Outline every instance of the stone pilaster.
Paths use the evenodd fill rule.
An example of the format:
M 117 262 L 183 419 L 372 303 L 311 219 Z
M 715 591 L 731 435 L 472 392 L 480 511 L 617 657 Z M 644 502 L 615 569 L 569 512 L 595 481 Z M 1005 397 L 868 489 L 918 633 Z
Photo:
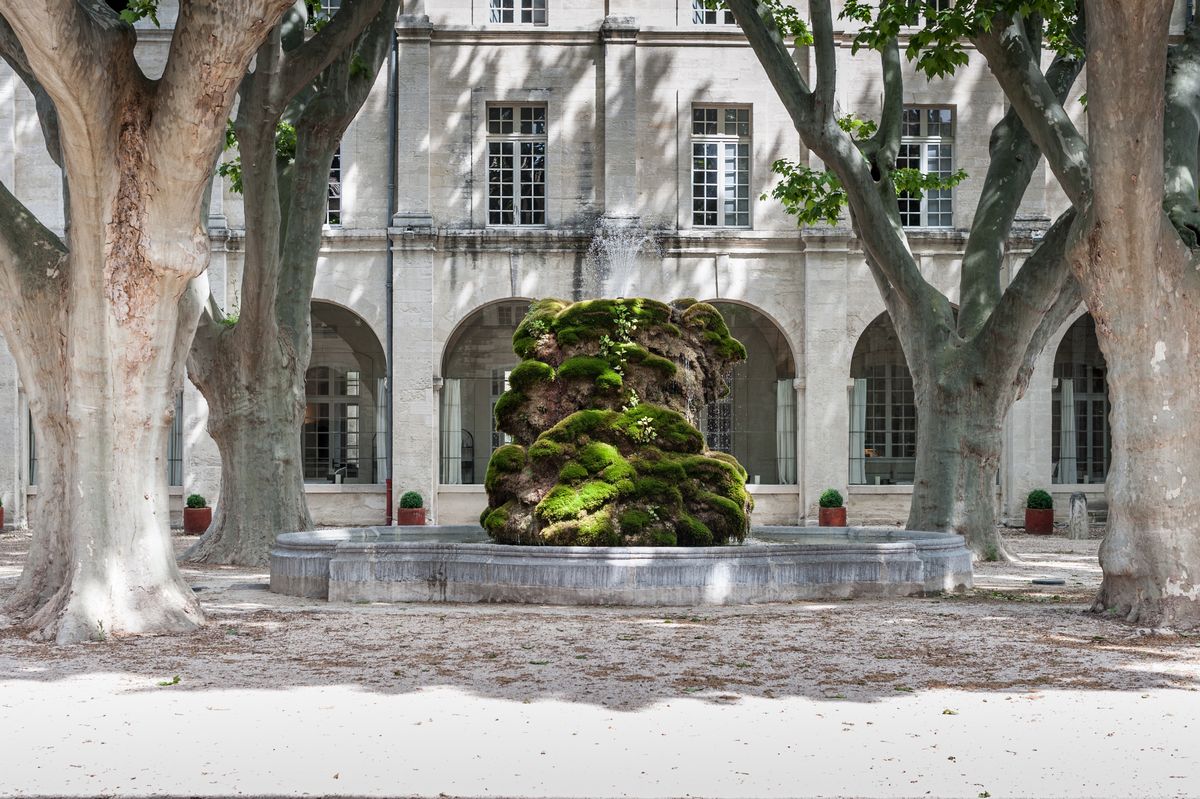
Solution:
M 427 16 L 403 15 L 397 21 L 398 57 L 398 98 L 396 124 L 397 128 L 396 181 L 398 186 L 396 211 L 391 225 L 401 229 L 427 229 L 432 227 L 430 191 L 430 90 L 431 86 L 430 63 L 430 49 L 433 27 Z
M 626 219 L 638 216 L 637 179 L 637 48 L 638 27 L 636 18 L 610 16 L 605 19 L 601 27 L 604 67 L 602 75 L 604 104 L 603 110 L 603 153 L 604 173 L 603 196 L 604 215 L 609 218 Z

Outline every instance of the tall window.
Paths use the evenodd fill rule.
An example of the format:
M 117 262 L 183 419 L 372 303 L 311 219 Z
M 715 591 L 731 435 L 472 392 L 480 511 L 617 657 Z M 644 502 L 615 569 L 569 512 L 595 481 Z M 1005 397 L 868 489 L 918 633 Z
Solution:
M 949 176 L 953 173 L 953 151 L 954 121 L 952 108 L 904 108 L 903 115 L 901 144 L 896 162 L 897 168 L 913 168 L 929 174 Z M 899 198 L 901 222 L 905 227 L 953 227 L 952 189 L 927 190 L 922 199 L 903 192 Z
M 951 0 L 925 0 L 925 6 L 926 10 L 924 16 L 927 23 L 938 12 L 950 9 L 952 2 Z
M 742 107 L 717 107 L 703 106 L 693 108 L 693 163 L 692 167 L 693 225 L 720 227 L 750 227 L 750 197 L 751 108 Z
M 693 0 L 693 23 L 704 25 L 735 25 L 736 21 L 731 11 L 727 9 L 717 10 L 707 8 L 704 0 Z
M 546 24 L 547 20 L 546 0 L 490 0 L 490 23 L 501 23 Z
M 488 156 L 488 224 L 498 226 L 542 226 L 546 224 L 546 157 L 547 137 L 546 106 L 542 104 L 511 105 L 489 105 L 487 110 Z
M 1070 327 L 1055 356 L 1052 398 L 1052 430 L 1051 443 L 1053 470 L 1052 480 L 1056 483 L 1102 483 L 1106 480 L 1111 451 L 1111 434 L 1108 423 L 1110 407 L 1107 390 L 1106 363 L 1096 337 L 1094 319 L 1086 314 Z
M 890 319 L 884 313 L 868 326 L 856 347 L 851 365 L 852 389 L 850 397 L 850 484 L 912 484 L 915 467 L 917 418 L 912 377 Z
M 442 362 L 442 378 L 440 417 L 441 459 L 440 480 L 442 484 L 477 484 L 483 482 L 489 458 L 494 450 L 510 441 L 509 437 L 495 428 L 494 404 L 508 387 L 508 379 L 518 360 L 513 353 L 512 342 L 514 331 L 527 312 L 530 303 L 522 300 L 510 300 L 478 309 L 461 321 L 448 341 Z
M 334 154 L 331 164 L 329 176 L 327 200 L 327 212 L 326 225 L 332 227 L 340 227 L 342 222 L 341 211 L 342 184 L 341 153 L 339 145 Z

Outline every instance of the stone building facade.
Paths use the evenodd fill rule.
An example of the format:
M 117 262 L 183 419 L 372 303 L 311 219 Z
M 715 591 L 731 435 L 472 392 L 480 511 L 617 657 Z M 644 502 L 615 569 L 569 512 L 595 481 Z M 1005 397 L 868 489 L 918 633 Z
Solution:
M 481 484 L 489 453 L 504 440 L 491 423 L 491 408 L 514 364 L 510 336 L 531 298 L 612 296 L 693 297 L 718 303 L 751 355 L 734 376 L 732 397 L 705 409 L 702 425 L 711 445 L 731 450 L 748 465 L 760 523 L 802 523 L 815 518 L 816 498 L 828 486 L 847 494 L 851 522 L 902 522 L 907 514 L 916 426 L 907 367 L 849 225 L 800 230 L 767 193 L 776 159 L 809 160 L 786 114 L 736 25 L 690 0 L 406 0 L 396 26 L 395 85 L 385 73 L 343 142 L 331 181 L 331 204 L 314 295 L 314 349 L 304 441 L 310 507 L 321 525 L 383 523 L 389 442 L 394 491 L 418 490 L 438 523 L 473 523 L 486 503 Z M 1048 487 L 1060 498 L 1080 489 L 1101 500 L 1108 452 L 1103 360 L 1083 309 L 1046 348 L 1024 398 L 1011 411 L 996 495 L 1004 517 L 1018 520 L 1029 489 Z M 929 280 L 955 298 L 960 257 L 986 168 L 990 130 L 1005 111 L 1005 99 L 979 56 L 951 82 L 907 75 L 904 156 L 925 171 L 965 169 L 971 176 L 954 190 L 904 204 L 910 241 Z M 61 183 L 40 139 L 32 100 L 12 73 L 0 72 L 0 178 L 48 224 L 62 226 Z M 11 523 L 26 524 L 27 499 L 37 490 L 36 450 L 13 361 L 0 342 L 0 492 Z M 190 385 L 182 387 L 177 435 L 161 466 L 172 470 L 176 507 L 192 491 L 219 501 L 219 462 L 205 428 L 205 403 Z M 225 190 L 213 202 L 211 283 L 219 301 L 236 308 L 244 223 L 240 197 Z M 876 58 L 850 53 L 849 36 L 840 36 L 838 100 L 843 113 L 876 117 L 881 90 Z M 1066 202 L 1043 168 L 1025 197 L 1010 250 L 1012 273 Z M 170 39 L 170 11 L 159 30 L 146 30 L 138 47 L 152 75 Z

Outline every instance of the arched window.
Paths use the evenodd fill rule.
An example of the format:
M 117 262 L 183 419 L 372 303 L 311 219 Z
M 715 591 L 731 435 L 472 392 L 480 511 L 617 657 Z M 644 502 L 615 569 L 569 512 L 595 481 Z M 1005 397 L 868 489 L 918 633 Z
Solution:
M 747 468 L 749 483 L 794 484 L 796 480 L 796 443 L 795 364 L 788 341 L 772 320 L 753 308 L 736 303 L 712 302 L 724 318 L 732 335 L 747 347 L 747 361 L 735 367 L 728 381 L 731 390 L 727 396 L 706 406 L 701 416 L 701 426 L 709 448 L 733 454 Z
M 849 483 L 854 484 L 912 484 L 915 467 L 917 420 L 912 377 L 890 318 L 886 313 L 876 318 L 864 331 L 855 349 L 851 363 L 852 389 L 850 407 L 850 466 Z
M 482 484 L 491 452 L 508 442 L 508 437 L 495 428 L 493 408 L 497 400 L 507 389 L 508 374 L 520 362 L 512 347 L 512 334 L 529 309 L 527 300 L 509 300 L 481 308 L 469 315 L 456 329 L 447 344 L 442 366 L 442 383 L 440 403 L 440 460 L 439 479 L 441 484 Z
M 1094 320 L 1088 313 L 1070 326 L 1055 355 L 1052 400 L 1052 440 L 1053 483 L 1103 483 L 1106 479 L 1111 450 L 1111 438 L 1108 421 L 1109 405 L 1106 378 L 1106 363 L 1097 340 Z
M 306 407 L 302 435 L 304 477 L 307 482 L 381 483 L 385 472 L 387 424 L 385 394 L 385 355 L 377 337 L 366 322 L 349 310 L 327 303 L 313 301 L 312 306 L 313 348 L 305 383 Z

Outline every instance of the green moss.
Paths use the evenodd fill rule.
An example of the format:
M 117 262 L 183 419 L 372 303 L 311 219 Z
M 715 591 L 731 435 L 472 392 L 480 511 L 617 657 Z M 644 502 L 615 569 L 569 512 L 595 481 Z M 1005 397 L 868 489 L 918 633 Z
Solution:
M 586 479 L 589 475 L 588 470 L 577 461 L 572 460 L 567 462 L 560 471 L 558 478 L 560 483 L 575 483 Z
M 614 370 L 607 360 L 598 357 L 584 356 L 576 356 L 565 361 L 559 368 L 557 374 L 560 379 L 584 378 L 594 380 L 599 388 L 610 389 L 619 389 L 623 383 L 621 375 Z
M 525 448 L 517 444 L 510 444 L 501 447 L 494 452 L 489 462 L 485 478 L 485 487 L 490 494 L 500 489 L 500 482 L 505 475 L 520 472 L 526 464 L 526 453 Z
M 636 476 L 636 471 L 630 463 L 623 459 L 604 468 L 600 473 L 601 478 L 610 483 L 616 484 L 633 480 Z
M 621 530 L 625 535 L 634 536 L 639 534 L 656 520 L 648 511 L 640 508 L 628 508 L 622 512 L 619 518 L 619 522 Z
M 542 461 L 551 458 L 556 458 L 563 455 L 566 449 L 563 445 L 547 437 L 543 436 L 537 439 L 528 449 L 528 456 L 531 461 Z
M 538 505 L 536 511 L 537 515 L 545 521 L 554 522 L 580 518 L 584 514 L 594 511 L 606 502 L 616 497 L 618 493 L 616 487 L 601 481 L 590 481 L 576 489 L 563 485 L 555 486 Z
M 680 414 L 660 406 L 643 403 L 623 413 L 623 417 L 618 423 L 621 430 L 632 440 L 640 443 L 638 437 L 643 427 L 643 423 L 639 423 L 639 419 L 648 418 L 656 436 L 653 441 L 661 449 L 677 452 L 698 453 L 702 451 L 704 444 L 702 434 Z
M 540 361 L 531 359 L 523 361 L 512 370 L 509 376 L 509 384 L 511 388 L 523 392 L 537 383 L 553 380 L 555 376 L 555 371 L 553 367 Z
M 726 528 L 724 532 L 731 536 L 741 537 L 746 533 L 747 519 L 744 507 L 730 499 L 710 492 L 704 492 L 698 495 L 698 499 L 723 518 Z
M 517 411 L 526 400 L 525 394 L 515 390 L 510 390 L 499 396 L 494 409 L 494 416 L 498 430 L 505 430 L 508 426 L 507 422 L 511 415 Z
M 722 461 L 734 467 L 739 475 L 744 484 L 748 476 L 748 472 L 734 456 L 724 452 L 714 451 L 707 453 L 709 457 Z
M 622 459 L 620 454 L 616 447 L 608 443 L 596 441 L 588 444 L 579 452 L 578 460 L 587 471 L 594 474 L 600 472 L 610 465 Z
M 685 513 L 679 517 L 676 528 L 678 543 L 684 546 L 711 546 L 714 542 L 714 537 L 711 529 L 693 516 Z
M 561 421 L 549 430 L 543 433 L 543 437 L 551 439 L 560 443 L 571 444 L 577 441 L 582 437 L 608 424 L 617 414 L 612 411 L 593 409 L 589 409 L 576 412 Z
M 648 476 L 659 477 L 671 482 L 682 482 L 686 477 L 686 473 L 683 467 L 676 458 L 668 458 L 658 449 L 648 449 L 643 455 L 632 462 L 639 474 Z
M 677 546 L 679 542 L 676 533 L 670 529 L 659 528 L 650 532 L 650 546 L 669 547 Z
M 730 497 L 736 501 L 742 499 L 745 492 L 745 473 L 743 469 L 722 459 L 701 455 L 685 457 L 680 463 L 687 477 L 696 480 L 723 495 Z
M 482 525 L 489 535 L 494 538 L 498 536 L 508 521 L 513 504 L 512 500 L 502 506 L 493 510 L 489 509 L 484 515 L 481 520 Z
M 591 514 L 580 521 L 578 529 L 578 539 L 576 543 L 583 546 L 617 546 L 622 543 L 620 534 L 616 531 L 612 517 L 611 509 L 604 509 L 599 512 Z
M 683 323 L 689 328 L 703 331 L 703 338 L 711 344 L 719 357 L 729 360 L 738 361 L 745 360 L 747 356 L 745 348 L 741 343 L 732 337 L 722 316 L 715 307 L 707 303 L 694 303 L 683 314 Z
M 642 366 L 657 371 L 665 377 L 675 377 L 678 367 L 674 362 L 668 359 L 654 355 L 648 355 L 641 363 Z
M 678 487 L 670 482 L 654 477 L 640 477 L 633 481 L 632 496 L 638 500 L 654 502 L 670 506 L 682 504 L 682 496 Z

